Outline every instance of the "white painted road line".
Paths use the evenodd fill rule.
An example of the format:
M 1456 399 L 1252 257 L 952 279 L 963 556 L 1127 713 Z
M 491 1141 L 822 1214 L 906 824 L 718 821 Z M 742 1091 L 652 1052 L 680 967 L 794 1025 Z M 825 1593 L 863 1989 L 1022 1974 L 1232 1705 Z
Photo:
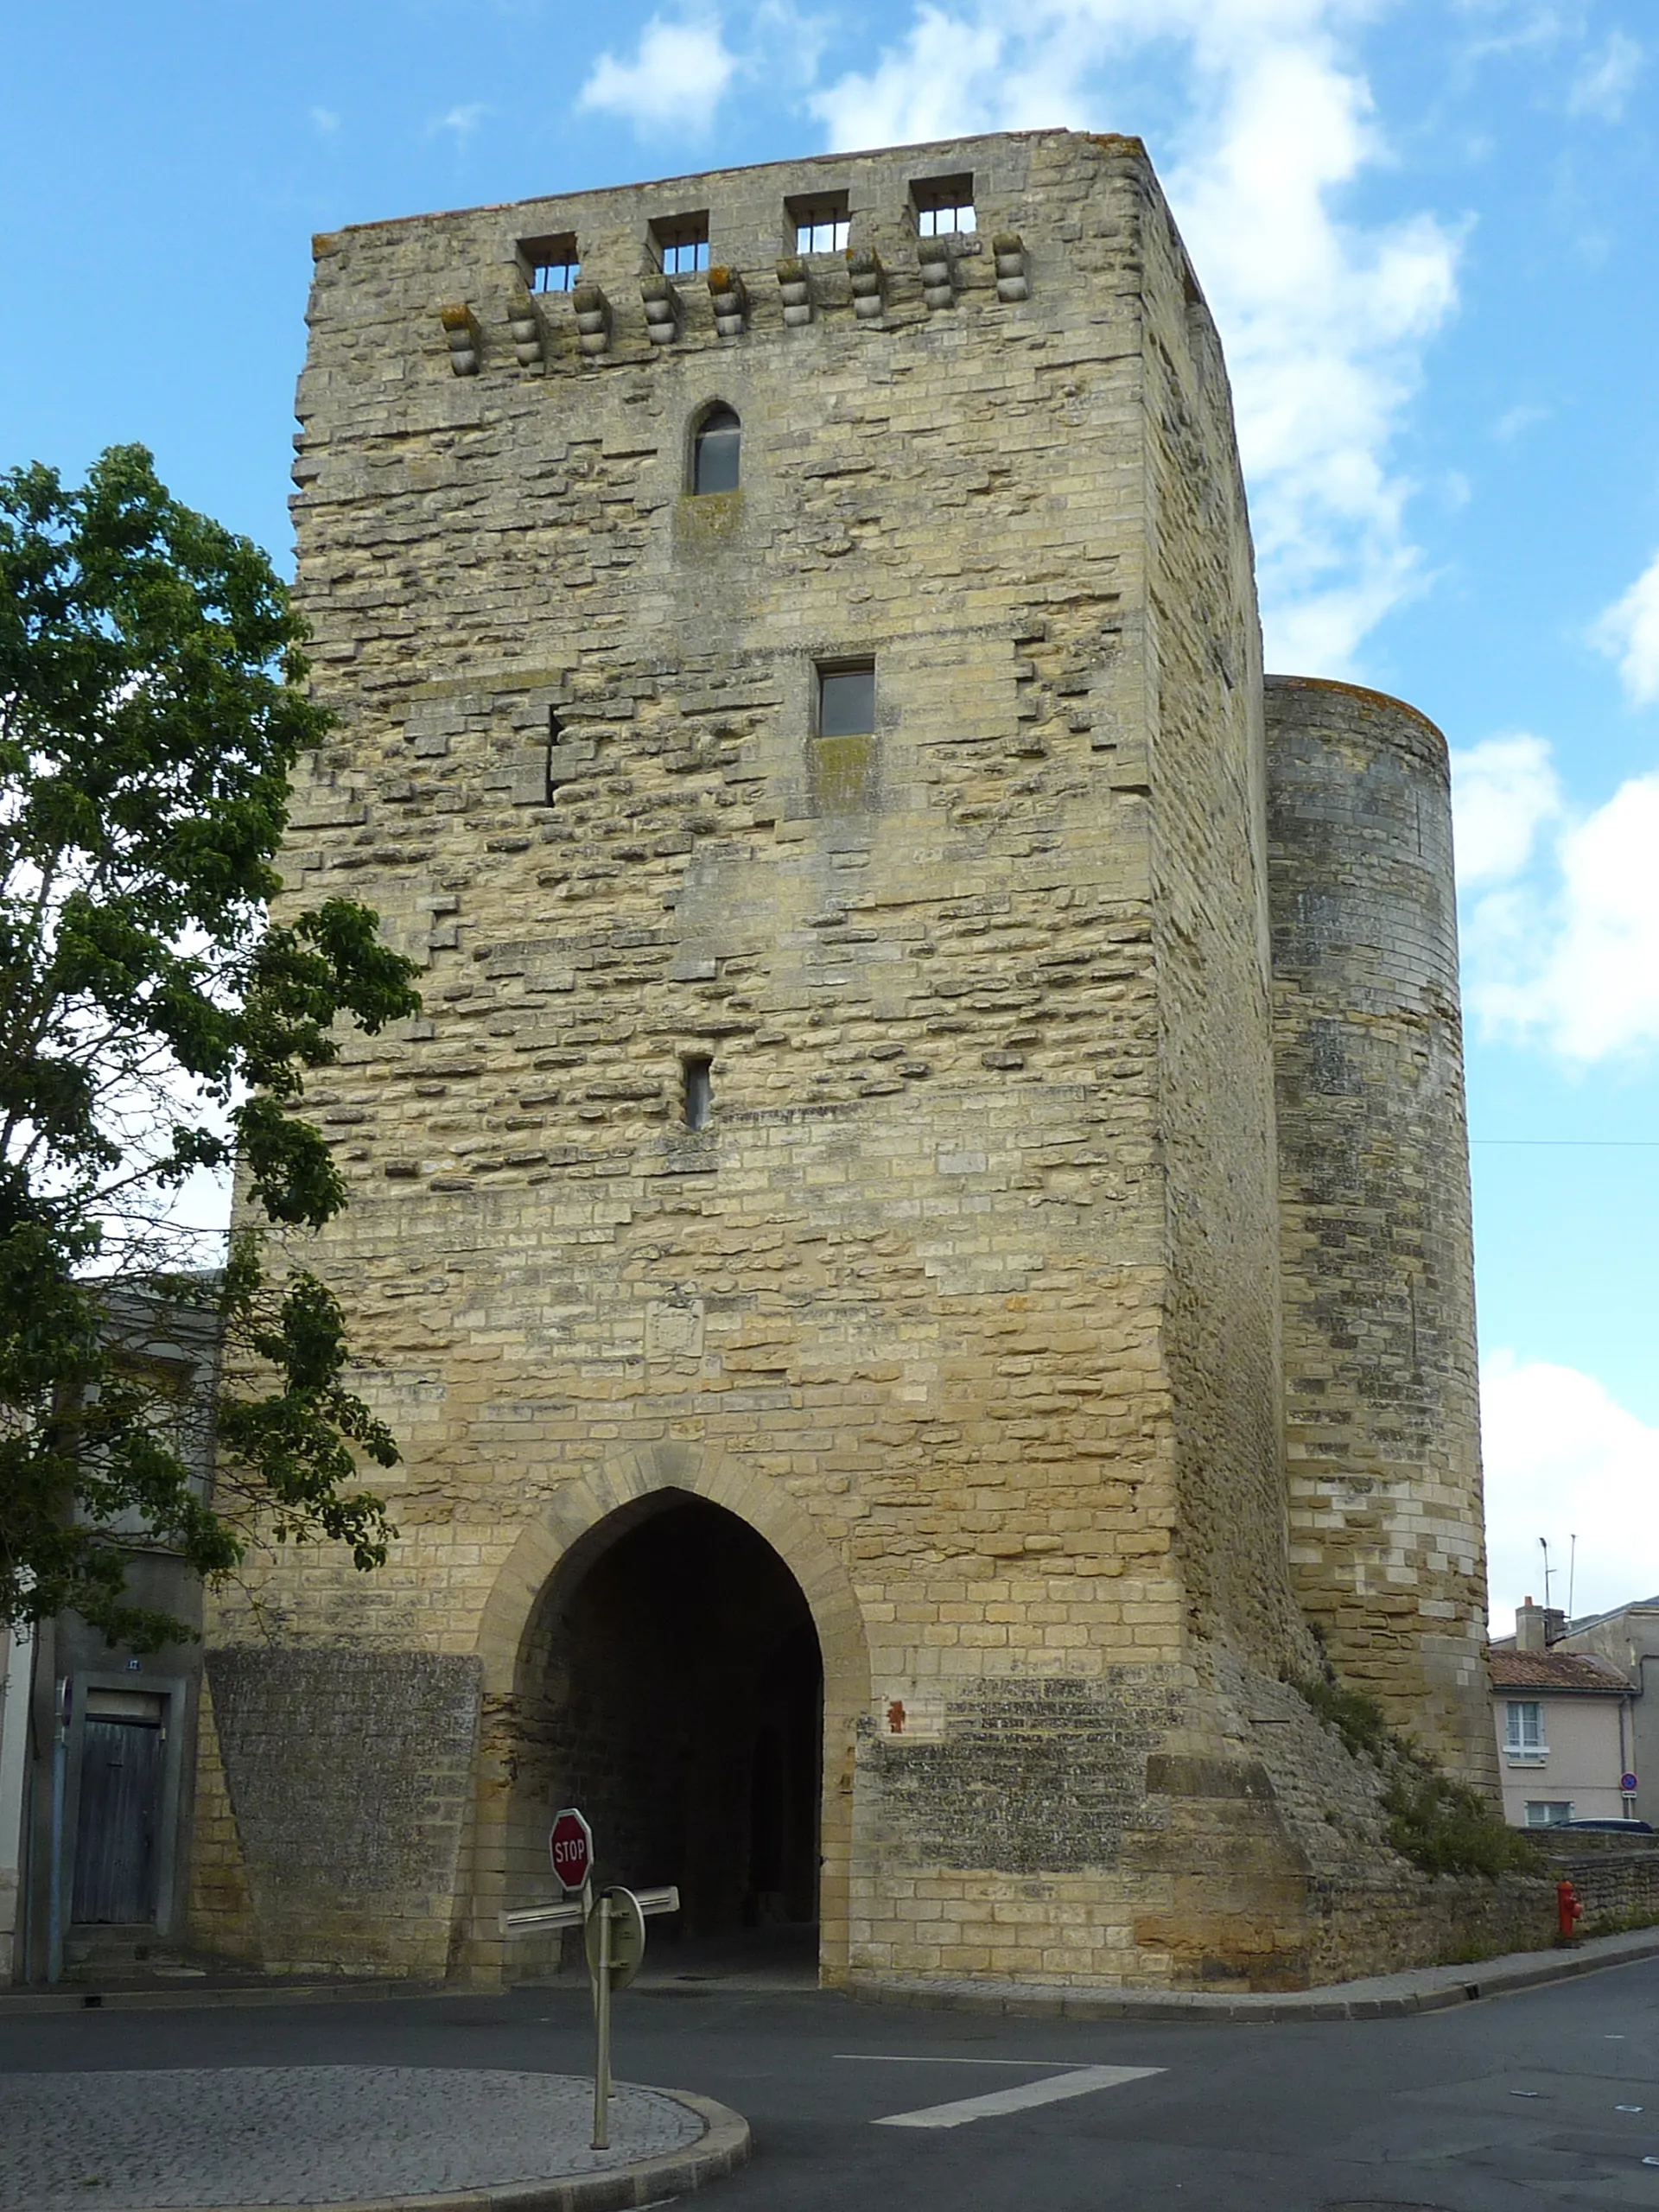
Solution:
M 950 2128 L 982 2119 L 1012 2113 L 1088 2094 L 1161 2073 L 1161 2068 L 1102 2065 L 1076 2069 L 1047 2079 L 877 2119 L 873 2124 L 918 2128 Z
M 1076 2069 L 1082 2062 L 1074 2059 L 1067 2061 L 975 2056 L 931 2054 L 835 2054 L 836 2059 L 856 2063 L 906 2063 L 939 2066 L 958 2065 L 1012 2067 L 1037 2071 Z

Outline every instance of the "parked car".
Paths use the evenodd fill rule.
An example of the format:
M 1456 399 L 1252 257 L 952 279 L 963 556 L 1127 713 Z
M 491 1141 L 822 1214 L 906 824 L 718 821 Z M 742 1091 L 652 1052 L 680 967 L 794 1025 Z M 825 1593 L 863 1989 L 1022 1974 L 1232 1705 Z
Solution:
M 1654 1834 L 1653 1826 L 1646 1821 L 1633 1818 L 1606 1817 L 1578 1819 L 1554 1824 L 1559 1827 L 1573 1831 L 1590 1831 L 1637 1835 Z

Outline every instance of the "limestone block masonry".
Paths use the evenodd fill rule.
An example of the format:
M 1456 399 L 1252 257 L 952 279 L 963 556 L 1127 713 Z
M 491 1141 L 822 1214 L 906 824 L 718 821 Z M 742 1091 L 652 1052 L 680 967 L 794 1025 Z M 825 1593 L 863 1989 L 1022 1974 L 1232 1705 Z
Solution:
M 295 900 L 357 895 L 425 968 L 423 1017 L 347 1049 L 312 1103 L 352 1189 L 350 1207 L 308 1249 L 351 1314 L 366 1391 L 402 1440 L 391 1563 L 366 1580 L 320 1549 L 278 1556 L 213 1611 L 196 1932 L 271 1962 L 493 1977 L 550 1962 L 500 1945 L 497 1911 L 547 1894 L 546 1814 L 579 1788 L 641 1859 L 619 1872 L 683 1882 L 715 1924 L 817 1914 L 823 1973 L 1287 1986 L 1389 1948 L 1421 1955 L 1409 1870 L 1387 1849 L 1374 1782 L 1286 1684 L 1332 1652 L 1428 1743 L 1461 1757 L 1485 1727 L 1471 1300 L 1440 755 L 1409 711 L 1319 685 L 1273 688 L 1273 787 L 1249 529 L 1222 355 L 1202 294 L 1138 141 L 1045 130 L 787 164 L 351 229 L 318 239 L 296 471 L 300 592 L 335 732 L 295 794 L 285 877 Z M 699 491 L 699 429 L 738 423 L 734 482 Z M 1306 928 L 1327 799 L 1339 926 Z M 377 1878 L 345 1885 L 348 1837 L 380 1825 Z M 307 1821 L 284 1815 L 270 1773 L 308 1775 Z M 649 1560 L 651 1621 L 626 1625 Z
M 1340 1670 L 1455 1770 L 1496 1789 L 1496 1751 L 1475 1711 L 1485 1682 L 1485 1615 L 1471 1211 L 1464 1103 L 1448 762 L 1441 734 L 1408 706 L 1346 685 L 1270 677 L 1267 683 L 1275 1018 L 1293 1581 Z

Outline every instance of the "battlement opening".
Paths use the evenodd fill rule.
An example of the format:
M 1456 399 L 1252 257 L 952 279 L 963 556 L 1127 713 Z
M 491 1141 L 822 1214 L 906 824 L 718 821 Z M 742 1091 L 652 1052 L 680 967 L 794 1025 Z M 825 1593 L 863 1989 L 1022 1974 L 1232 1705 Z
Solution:
M 795 251 L 799 255 L 843 252 L 850 243 L 850 219 L 848 193 L 841 191 L 790 197 L 785 203 L 786 213 L 795 235 Z
M 707 209 L 653 220 L 650 226 L 650 239 L 658 265 L 664 276 L 687 275 L 706 270 L 709 265 L 709 219 Z
M 521 268 L 530 291 L 539 294 L 561 294 L 573 292 L 581 278 L 581 264 L 577 238 L 571 232 L 519 241 L 518 251 Z
M 973 175 L 968 172 L 952 175 L 912 181 L 911 190 L 918 236 L 925 238 L 943 237 L 975 232 L 976 226 Z

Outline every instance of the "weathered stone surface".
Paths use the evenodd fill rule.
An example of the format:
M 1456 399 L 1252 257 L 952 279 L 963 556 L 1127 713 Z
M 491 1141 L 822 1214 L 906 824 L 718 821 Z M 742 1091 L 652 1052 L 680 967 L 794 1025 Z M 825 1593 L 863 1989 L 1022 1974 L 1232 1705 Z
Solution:
M 423 1017 L 346 1050 L 314 1103 L 353 1196 L 308 1257 L 338 1287 L 372 1363 L 362 1384 L 403 1441 L 391 1562 L 367 1581 L 316 1554 L 286 1556 L 219 1606 L 214 1641 L 251 1643 L 247 1602 L 296 1648 L 478 1656 L 485 1677 L 477 1795 L 446 1904 L 423 1882 L 361 1905 L 361 1955 L 500 1970 L 496 1908 L 545 1892 L 544 1815 L 564 1774 L 561 1630 L 579 1569 L 665 1493 L 693 1493 L 742 1517 L 785 1560 L 809 1605 L 823 1660 L 822 1947 L 825 1971 L 1286 1982 L 1310 1970 L 1310 1879 L 1397 1883 L 1370 1782 L 1280 1680 L 1318 1663 L 1288 1569 L 1262 677 L 1247 521 L 1219 344 L 1139 143 L 1050 130 L 757 169 L 339 232 L 320 241 L 295 512 L 319 690 L 340 718 L 299 795 L 286 876 L 295 900 L 352 892 L 425 967 Z M 748 302 L 734 334 L 688 283 L 669 343 L 647 338 L 639 276 L 650 224 L 696 207 Z M 998 252 L 955 257 L 948 314 L 925 302 L 907 207 L 913 179 L 971 172 L 981 233 L 1019 238 L 1019 283 L 998 289 Z M 540 359 L 521 367 L 512 336 L 519 239 L 571 235 L 606 306 L 597 348 L 565 299 L 545 299 Z M 265 1914 L 272 1844 L 215 1831 L 202 1932 Z M 855 263 L 815 259 L 791 321 L 789 196 L 846 190 Z M 742 418 L 741 489 L 698 497 L 686 488 L 695 426 L 716 400 Z M 849 739 L 816 734 L 817 671 L 873 659 L 875 728 Z M 481 334 L 477 373 L 454 375 L 439 310 L 465 299 Z M 707 1062 L 713 1111 L 688 1127 L 687 1082 Z
M 1266 683 L 1292 1571 L 1300 1598 L 1345 1679 L 1378 1695 L 1391 1720 L 1475 1783 L 1497 1785 L 1484 1662 L 1485 1605 L 1471 1211 L 1463 1084 L 1448 759 L 1441 734 L 1410 707 L 1347 685 L 1271 677 Z
M 480 1668 L 475 1658 L 429 1652 L 245 1647 L 213 1650 L 207 1658 L 219 1756 L 250 1878 L 265 1963 L 291 1971 L 372 1964 L 408 1972 L 444 1962 L 461 1834 L 470 1807 L 477 1730 Z

